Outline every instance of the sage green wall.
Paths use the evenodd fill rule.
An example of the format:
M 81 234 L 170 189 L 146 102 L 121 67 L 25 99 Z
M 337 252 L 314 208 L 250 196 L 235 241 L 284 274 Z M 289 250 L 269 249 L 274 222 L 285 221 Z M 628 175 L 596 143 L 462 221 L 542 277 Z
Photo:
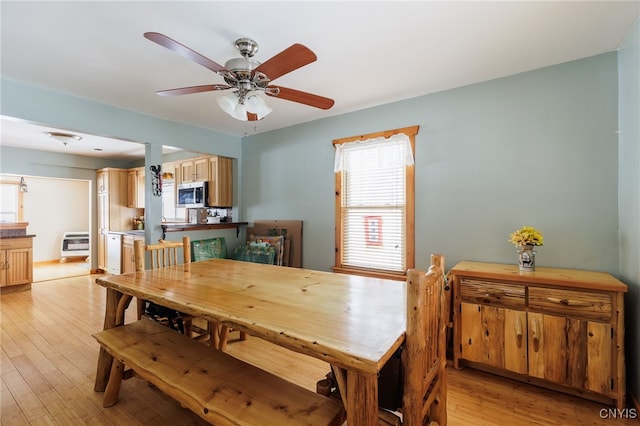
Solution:
M 416 265 L 426 268 L 430 252 L 440 252 L 446 254 L 450 266 L 462 259 L 512 263 L 516 261 L 515 249 L 507 240 L 509 233 L 524 225 L 534 226 L 543 232 L 546 244 L 538 249 L 538 265 L 589 269 L 618 273 L 617 213 L 617 66 L 616 52 L 447 91 L 246 138 L 243 143 L 243 180 L 253 184 L 243 186 L 243 217 L 249 219 L 304 219 L 304 267 L 326 270 L 333 266 L 334 238 L 334 208 L 333 139 L 420 124 L 416 142 Z
M 416 266 L 426 268 L 429 253 L 440 252 L 447 256 L 447 268 L 462 259 L 515 263 L 514 247 L 507 242 L 508 233 L 523 225 L 535 226 L 545 234 L 545 245 L 538 249 L 537 263 L 542 266 L 556 266 L 606 271 L 630 280 L 630 296 L 627 300 L 627 316 L 638 323 L 638 192 L 638 98 L 620 95 L 620 157 L 618 153 L 618 54 L 614 52 L 500 79 L 244 138 L 241 144 L 237 138 L 158 119 L 2 79 L 2 114 L 69 130 L 156 144 L 178 146 L 189 150 L 214 153 L 240 159 L 235 189 L 239 199 L 241 220 L 270 219 L 300 219 L 304 221 L 303 266 L 325 271 L 333 265 L 334 223 L 333 139 L 420 124 L 416 152 Z M 2 172 L 95 180 L 95 169 L 105 166 L 102 162 L 0 147 Z M 637 24 L 620 58 L 620 91 L 630 83 L 637 89 L 638 59 Z M 639 383 L 637 360 L 629 355 L 629 383 L 638 395 Z M 640 338 L 637 328 L 629 328 L 627 348 L 638 354 Z
M 516 263 L 515 249 L 507 240 L 509 232 L 528 224 L 543 231 L 546 243 L 538 249 L 537 265 L 611 272 L 630 286 L 626 302 L 628 383 L 635 395 L 640 395 L 640 326 L 639 219 L 640 177 L 639 88 L 638 24 L 620 54 L 620 89 L 618 85 L 618 54 L 614 52 L 516 75 L 245 138 L 242 155 L 244 185 L 242 189 L 243 217 L 249 221 L 259 219 L 303 219 L 303 266 L 327 271 L 334 263 L 334 208 L 333 139 L 420 124 L 416 142 L 416 265 L 425 269 L 431 252 L 445 253 L 448 269 L 460 260 Z M 618 151 L 618 105 L 620 105 L 620 155 Z
M 238 159 L 241 153 L 240 138 L 152 117 L 126 110 L 23 84 L 12 80 L 2 79 L 2 87 L 0 109 L 2 115 L 32 122 L 41 125 L 146 144 L 145 154 L 148 164 L 159 164 L 162 156 L 162 146 L 166 145 L 180 147 L 188 151 L 216 154 Z M 140 161 L 109 161 L 87 157 L 21 149 L 3 146 L 0 139 L 0 172 L 7 174 L 89 180 L 92 190 L 95 191 L 95 170 L 106 167 L 129 168 L 139 166 Z M 159 198 L 148 195 L 146 213 L 157 226 L 145 228 L 147 241 L 154 241 L 160 237 L 161 203 Z M 241 184 L 240 163 L 236 160 L 234 199 L 240 201 L 239 190 Z M 97 200 L 95 196 L 91 200 L 91 224 L 97 223 Z M 92 225 L 92 252 L 97 254 L 97 227 Z M 92 268 L 97 268 L 97 256 L 92 256 Z M 242 219 L 234 212 L 235 220 Z M 151 178 L 147 173 L 148 186 Z
M 640 118 L 640 22 L 636 21 L 635 25 L 619 51 L 618 62 L 619 86 L 619 210 L 619 276 L 630 287 L 626 299 L 626 348 L 628 369 L 627 374 L 628 382 L 635 396 L 640 395 L 640 307 Z

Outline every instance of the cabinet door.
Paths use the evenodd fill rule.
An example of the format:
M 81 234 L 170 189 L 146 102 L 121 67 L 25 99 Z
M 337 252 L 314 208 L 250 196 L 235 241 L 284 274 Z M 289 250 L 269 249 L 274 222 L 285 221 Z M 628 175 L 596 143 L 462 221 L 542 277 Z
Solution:
M 144 167 L 137 171 L 136 182 L 136 203 L 135 208 L 145 208 L 145 178 Z
M 31 283 L 33 279 L 32 269 L 32 248 L 18 248 L 5 251 L 6 278 L 5 285 L 7 286 Z
M 96 176 L 97 192 L 99 193 L 108 192 L 109 188 L 108 181 L 108 172 L 105 170 L 99 170 L 96 172 Z
M 218 181 L 217 183 L 218 187 L 218 205 L 222 207 L 231 207 L 233 204 L 233 169 L 232 165 L 233 160 L 230 158 L 222 157 L 218 157 L 218 175 L 217 173 Z
M 0 250 L 0 287 L 3 287 L 7 285 L 7 278 L 6 269 L 7 265 L 6 254 L 6 250 Z
M 186 161 L 181 163 L 180 168 L 181 172 L 181 182 L 185 182 L 206 181 L 209 179 L 209 157 L 203 157 Z
M 133 244 L 134 238 L 129 236 L 124 236 L 122 240 L 121 262 L 122 274 L 133 272 L 135 271 L 135 266 Z
M 194 160 L 193 171 L 195 175 L 195 181 L 207 181 L 209 178 L 209 160 L 208 156 L 203 158 L 199 158 Z
M 98 260 L 97 258 L 98 268 L 106 271 L 107 265 L 107 232 L 109 228 L 109 199 L 108 194 L 104 193 L 98 195 Z
M 127 207 L 133 208 L 137 207 L 137 198 L 138 194 L 137 192 L 138 174 L 137 170 L 129 170 L 127 174 Z
M 600 393 L 611 393 L 613 388 L 612 337 L 612 328 L 610 324 L 582 319 L 577 319 L 539 313 L 528 313 L 529 338 L 529 375 L 544 379 L 563 385 L 578 389 L 584 389 Z
M 219 207 L 232 207 L 233 203 L 233 179 L 232 158 L 212 156 L 209 161 L 209 205 Z
M 194 165 L 193 161 L 185 161 L 180 164 L 180 172 L 181 180 L 180 178 L 181 183 L 186 183 L 194 181 L 195 179 Z
M 523 374 L 527 374 L 526 317 L 526 312 L 515 310 L 478 304 L 466 303 L 462 302 L 461 307 L 461 354 L 464 359 L 489 365 Z

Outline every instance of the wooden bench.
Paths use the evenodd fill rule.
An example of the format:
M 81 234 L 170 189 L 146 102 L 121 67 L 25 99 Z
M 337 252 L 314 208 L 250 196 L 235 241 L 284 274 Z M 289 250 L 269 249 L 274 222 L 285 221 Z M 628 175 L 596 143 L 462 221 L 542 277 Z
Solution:
M 343 406 L 335 400 L 308 390 L 220 351 L 214 350 L 155 322 L 143 319 L 129 324 L 113 328 L 94 334 L 101 346 L 115 358 L 105 392 L 103 405 L 108 408 L 117 402 L 124 369 L 124 365 L 168 395 L 172 397 L 210 423 L 220 425 L 341 425 L 346 418 Z

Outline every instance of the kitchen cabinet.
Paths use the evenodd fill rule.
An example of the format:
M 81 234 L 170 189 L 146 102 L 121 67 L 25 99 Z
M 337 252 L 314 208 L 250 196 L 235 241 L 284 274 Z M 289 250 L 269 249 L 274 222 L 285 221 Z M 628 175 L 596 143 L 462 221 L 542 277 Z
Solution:
M 449 271 L 453 282 L 454 302 L 454 336 L 453 351 L 455 367 L 470 366 L 518 380 L 524 381 L 623 408 L 626 396 L 624 349 L 624 293 L 628 290 L 625 285 L 609 274 L 599 272 L 537 267 L 534 272 L 519 272 L 518 266 L 472 262 L 461 262 Z
M 217 156 L 213 156 L 209 158 L 209 201 L 209 206 L 220 207 L 231 207 L 233 204 L 233 160 L 229 158 Z
M 131 208 L 145 208 L 145 168 L 143 167 L 133 169 L 129 169 L 127 176 L 127 206 Z
M 126 273 L 135 272 L 134 245 L 134 240 L 139 240 L 144 241 L 145 236 L 141 235 L 129 235 L 125 234 L 122 238 L 121 260 L 121 271 L 123 274 Z
M 209 178 L 209 164 L 208 157 L 197 157 L 180 163 L 180 179 L 181 183 L 185 183 L 199 181 L 207 181 Z
M 33 253 L 32 251 L 33 237 L 26 237 L 24 238 L 12 238 L 0 239 L 0 287 L 4 288 L 12 286 L 31 284 L 33 280 Z
M 106 271 L 108 267 L 108 231 L 122 231 L 132 228 L 132 218 L 139 215 L 139 210 L 127 207 L 127 183 L 128 171 L 125 169 L 108 168 L 98 170 L 96 178 L 98 187 L 98 259 L 97 257 L 98 268 Z
M 181 172 L 180 163 L 174 162 L 169 163 L 164 163 L 162 166 L 163 180 L 172 180 L 176 185 L 181 183 Z

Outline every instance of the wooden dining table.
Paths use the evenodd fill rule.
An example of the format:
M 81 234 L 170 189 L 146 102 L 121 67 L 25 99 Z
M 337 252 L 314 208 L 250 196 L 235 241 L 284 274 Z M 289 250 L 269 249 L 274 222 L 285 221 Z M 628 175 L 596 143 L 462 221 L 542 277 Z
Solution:
M 120 325 L 116 314 L 119 300 L 125 295 L 139 297 L 176 310 L 222 324 L 263 339 L 280 346 L 327 362 L 332 366 L 347 413 L 347 421 L 350 426 L 369 426 L 377 423 L 378 403 L 378 385 L 377 376 L 383 366 L 404 341 L 406 320 L 406 282 L 320 271 L 243 262 L 225 259 L 212 259 L 180 265 L 119 275 L 108 275 L 96 279 L 96 283 L 107 289 L 107 296 L 104 329 Z M 102 348 L 99 355 L 95 386 L 95 391 L 105 391 L 113 358 Z

